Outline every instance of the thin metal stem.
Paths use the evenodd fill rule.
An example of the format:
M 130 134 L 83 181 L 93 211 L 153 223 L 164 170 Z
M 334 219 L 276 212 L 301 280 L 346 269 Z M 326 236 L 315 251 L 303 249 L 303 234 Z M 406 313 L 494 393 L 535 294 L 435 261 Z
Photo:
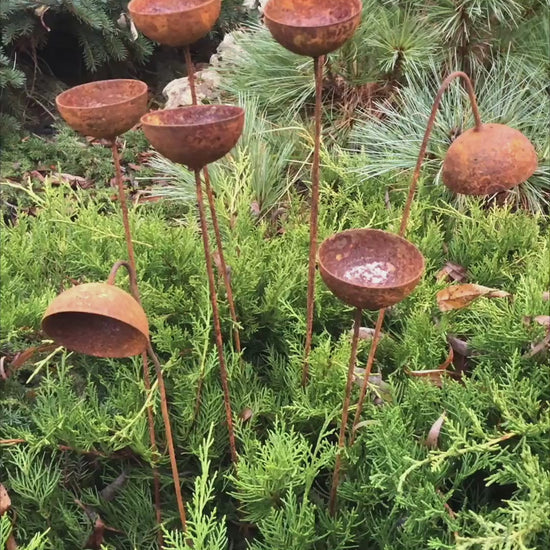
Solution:
M 184 49 L 185 60 L 187 71 L 192 100 L 192 105 L 197 105 L 197 101 L 195 81 L 194 74 L 194 67 L 190 52 L 190 48 L 187 44 Z
M 444 93 L 450 84 L 457 78 L 463 79 L 470 101 L 475 121 L 475 129 L 479 131 L 481 129 L 482 123 L 472 82 L 467 74 L 461 71 L 455 71 L 447 76 L 441 85 L 435 97 L 430 116 L 427 125 L 411 181 L 399 231 L 399 236 L 404 237 L 406 232 L 412 204 L 416 190 L 418 180 L 423 162 L 425 157 L 430 136 L 433 130 L 438 109 Z M 354 424 L 351 440 L 351 444 L 354 442 L 356 430 L 362 411 L 365 396 L 375 356 L 381 333 L 381 329 L 385 315 L 386 309 L 381 309 L 379 313 L 365 371 L 362 387 L 355 415 Z
M 122 214 L 125 236 L 130 267 L 129 271 L 132 290 L 135 299 L 140 303 L 141 302 L 137 280 L 137 270 L 128 210 L 120 160 L 116 137 L 111 147 L 115 168 L 115 172 L 119 201 L 121 205 Z M 152 406 L 148 406 L 147 410 L 148 428 L 151 446 L 154 458 L 152 470 L 153 475 L 154 502 L 157 525 L 161 526 L 162 520 L 160 492 L 160 475 L 156 464 L 159 456 L 154 423 L 154 415 Z M 141 353 L 144 386 L 147 393 L 151 391 L 151 384 L 148 361 L 146 352 Z M 161 549 L 163 545 L 163 537 L 162 532 L 159 528 L 158 534 L 158 538 Z
M 381 335 L 381 330 L 385 315 L 386 309 L 381 309 L 378 316 L 368 358 L 363 381 L 355 415 L 352 432 L 350 440 L 350 445 L 353 445 L 355 440 L 357 425 L 359 423 L 364 400 L 368 386 L 368 384 L 378 345 Z
M 233 331 L 236 351 L 240 354 L 241 350 L 240 334 L 238 328 L 238 321 L 229 274 L 227 269 L 217 215 L 209 174 L 207 166 L 203 167 L 203 173 L 208 201 L 218 250 L 221 270 L 233 324 Z M 194 73 L 194 65 L 190 53 L 190 49 L 187 45 L 184 51 L 189 83 L 192 99 L 192 104 L 197 105 L 196 87 Z
M 361 324 L 362 310 L 357 308 L 355 313 L 352 342 L 347 377 L 342 413 L 338 447 L 338 453 L 336 458 L 332 481 L 329 504 L 329 514 L 334 515 L 336 509 L 337 495 L 337 491 L 339 483 L 339 478 L 342 459 L 342 452 L 345 446 L 345 440 L 349 413 L 349 409 L 354 372 L 357 356 L 359 331 Z
M 227 371 L 224 355 L 223 343 L 214 274 L 210 249 L 202 189 L 201 174 L 200 170 L 195 170 L 195 176 L 197 199 L 198 203 L 202 238 L 203 242 L 211 302 L 214 322 L 215 336 L 219 362 L 221 379 L 224 396 L 224 402 L 229 439 L 231 457 L 232 461 L 236 467 L 238 461 L 233 424 L 233 419 Z
M 308 273 L 307 303 L 306 326 L 306 336 L 304 362 L 302 373 L 302 385 L 306 386 L 309 375 L 309 357 L 312 345 L 315 287 L 318 223 L 320 167 L 321 124 L 323 72 L 324 56 L 314 58 L 315 82 L 316 97 L 315 106 L 315 123 L 314 152 L 312 168 L 311 184 L 312 188 L 310 222 L 310 239 Z
M 185 507 L 185 503 L 183 499 L 181 488 L 181 484 L 178 470 L 170 420 L 167 402 L 167 397 L 161 365 L 150 343 L 148 343 L 147 352 L 155 367 L 161 399 L 161 409 L 166 431 L 166 435 L 171 466 L 172 474 L 174 482 L 177 504 L 183 531 L 186 532 L 187 528 Z
M 475 121 L 475 126 L 476 130 L 480 130 L 482 125 L 474 89 L 469 77 L 465 72 L 457 71 L 450 74 L 442 83 L 436 95 L 426 129 L 416 164 L 411 181 L 408 195 L 399 231 L 400 237 L 405 235 L 410 213 L 412 203 L 421 169 L 425 156 L 430 136 L 434 126 L 436 115 L 444 93 L 452 81 L 457 78 L 462 78 L 468 93 Z
M 238 321 L 233 295 L 229 272 L 225 260 L 221 236 L 211 184 L 207 167 L 205 166 L 203 170 L 205 185 L 214 231 L 219 258 L 220 267 L 228 301 L 231 316 L 233 324 L 233 332 L 236 352 L 241 354 L 241 346 Z

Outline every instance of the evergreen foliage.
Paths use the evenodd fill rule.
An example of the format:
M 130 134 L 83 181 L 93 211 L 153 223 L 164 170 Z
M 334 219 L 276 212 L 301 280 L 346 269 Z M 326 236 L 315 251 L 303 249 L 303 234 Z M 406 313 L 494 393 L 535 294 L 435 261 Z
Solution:
M 163 359 L 180 470 L 189 507 L 189 535 L 198 549 L 246 548 L 238 523 L 252 523 L 250 549 L 438 548 L 541 549 L 550 544 L 547 508 L 550 420 L 547 412 L 549 363 L 544 352 L 531 355 L 531 343 L 544 339 L 544 327 L 524 319 L 548 312 L 542 293 L 548 289 L 548 219 L 507 208 L 488 208 L 469 198 L 459 210 L 449 205 L 440 186 L 422 186 L 413 208 L 410 237 L 427 257 L 427 274 L 412 296 L 389 311 L 376 364 L 385 384 L 373 383 L 355 446 L 347 450 L 338 513 L 333 519 L 326 511 L 349 348 L 350 312 L 319 283 L 310 384 L 302 390 L 300 380 L 304 326 L 308 217 L 302 197 L 290 190 L 283 219 L 257 218 L 249 209 L 255 183 L 247 158 L 238 151 L 211 173 L 246 351 L 243 365 L 226 344 L 240 458 L 238 475 L 230 468 L 218 367 L 211 340 L 211 318 L 196 213 L 192 203 L 146 203 L 131 210 L 143 303 L 150 319 L 153 342 Z M 17 515 L 15 529 L 18 542 L 31 548 L 81 549 L 93 530 L 93 522 L 76 501 L 95 511 L 112 530 L 105 533 L 105 549 L 157 548 L 145 404 L 154 403 L 160 448 L 164 449 L 157 394 L 145 394 L 139 360 L 100 360 L 57 349 L 34 359 L 1 384 L 0 440 L 23 439 L 25 444 L 0 446 L 0 478 L 9 491 Z M 49 301 L 74 278 L 83 282 L 104 279 L 112 262 L 124 254 L 124 244 L 119 215 L 106 190 L 89 191 L 47 186 L 40 189 L 12 189 L 37 206 L 33 216 L 21 213 L 16 222 L 2 227 L 1 320 L 3 352 L 10 355 L 40 341 L 39 320 Z M 356 169 L 361 163 L 358 155 L 337 150 L 323 152 L 321 238 L 343 228 L 365 226 L 396 230 L 405 196 L 403 179 L 388 190 L 388 178 L 379 175 L 364 182 Z M 439 314 L 434 295 L 445 285 L 434 277 L 447 259 L 467 266 L 471 281 L 509 291 L 514 299 L 479 300 L 464 310 Z M 435 368 L 447 355 L 449 334 L 466 340 L 472 352 L 468 373 L 460 380 L 445 378 L 442 388 L 406 376 L 406 370 Z M 185 537 L 177 530 L 177 510 L 167 457 L 160 462 L 166 546 L 174 550 L 184 548 Z M 422 445 L 428 431 L 444 410 L 447 415 L 436 450 Z M 111 501 L 104 500 L 101 492 L 124 471 L 128 480 Z M 230 315 L 222 308 L 226 343 L 230 343 Z M 361 341 L 358 365 L 364 365 L 370 342 Z M 200 408 L 195 410 L 198 381 L 203 380 Z M 365 313 L 364 324 L 372 326 L 375 313 Z

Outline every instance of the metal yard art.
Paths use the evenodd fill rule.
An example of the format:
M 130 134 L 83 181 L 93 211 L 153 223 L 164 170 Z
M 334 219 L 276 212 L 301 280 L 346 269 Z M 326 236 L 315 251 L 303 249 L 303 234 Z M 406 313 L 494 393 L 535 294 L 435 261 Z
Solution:
M 184 47 L 193 105 L 176 109 L 147 112 L 147 85 L 137 80 L 115 80 L 95 82 L 70 89 L 57 97 L 57 106 L 62 116 L 73 129 L 85 135 L 107 140 L 112 150 L 129 260 L 115 263 L 107 282 L 78 285 L 60 294 L 49 306 L 42 320 L 42 328 L 55 342 L 77 352 L 98 357 L 119 358 L 143 355 L 145 390 L 151 391 L 147 357 L 154 362 L 161 398 L 161 406 L 182 529 L 186 530 L 186 517 L 171 428 L 162 369 L 150 343 L 147 317 L 140 303 L 132 238 L 116 138 L 140 121 L 147 140 L 164 156 L 194 171 L 202 241 L 204 250 L 232 462 L 236 465 L 238 460 L 214 271 L 203 192 L 202 171 L 233 323 L 236 349 L 241 352 L 237 318 L 223 250 L 207 165 L 220 159 L 236 145 L 243 130 L 245 112 L 239 107 L 228 105 L 197 105 L 193 66 L 188 46 L 211 31 L 220 11 L 221 0 L 131 0 L 129 10 L 137 27 L 149 38 L 173 47 Z M 315 274 L 317 264 L 324 283 L 339 300 L 355 308 L 354 325 L 338 443 L 339 449 L 334 468 L 329 504 L 330 513 L 335 514 L 343 450 L 347 442 L 353 444 L 360 419 L 385 315 L 386 309 L 406 298 L 420 282 L 425 268 L 423 255 L 405 236 L 419 176 L 442 95 L 454 79 L 462 78 L 468 93 L 476 125 L 462 134 L 449 147 L 444 161 L 442 175 L 444 184 L 457 194 L 488 195 L 507 190 L 529 178 L 537 168 L 537 157 L 533 146 L 523 134 L 505 125 L 482 123 L 471 81 L 464 72 L 454 72 L 444 80 L 435 98 L 412 178 L 398 234 L 367 228 L 342 231 L 330 237 L 317 246 L 323 69 L 325 55 L 337 49 L 351 37 L 360 23 L 362 0 L 270 0 L 264 8 L 265 21 L 274 38 L 288 50 L 315 59 L 315 138 L 313 156 L 307 303 L 307 324 L 302 384 L 306 385 L 313 329 Z M 365 309 L 379 311 L 350 435 L 347 435 L 352 386 L 362 314 Z M 130 275 L 130 294 L 114 286 L 117 271 L 124 266 Z M 160 524 L 160 477 L 154 468 L 157 520 Z M 152 449 L 157 452 L 152 411 L 149 407 L 148 416 Z
M 221 9 L 221 0 L 132 0 L 127 7 L 136 26 L 145 36 L 162 44 L 174 47 L 183 47 L 192 101 L 192 105 L 197 105 L 197 100 L 194 65 L 191 58 L 190 45 L 209 33 L 217 20 Z M 205 162 L 201 167 L 203 171 L 205 187 L 217 246 L 221 273 L 224 284 L 233 325 L 233 337 L 237 353 L 241 353 L 241 346 L 238 322 L 229 273 L 226 263 L 213 193 L 208 170 Z
M 273 37 L 285 48 L 297 54 L 313 58 L 315 74 L 315 135 L 311 179 L 310 236 L 307 297 L 305 356 L 302 374 L 302 384 L 306 385 L 309 373 L 309 355 L 311 350 L 313 330 L 315 280 L 317 248 L 320 171 L 322 95 L 324 56 L 340 47 L 352 37 L 360 22 L 362 7 L 362 0 L 269 0 L 264 9 L 265 22 Z
M 353 445 L 363 405 L 387 307 L 399 302 L 412 292 L 420 280 L 424 269 L 424 260 L 420 252 L 404 238 L 421 169 L 442 96 L 450 84 L 457 78 L 463 79 L 470 101 L 475 120 L 475 127 L 461 135 L 449 148 L 443 166 L 443 180 L 447 187 L 456 192 L 474 195 L 488 195 L 508 189 L 523 182 L 533 174 L 537 166 L 537 158 L 533 146 L 524 135 L 508 126 L 482 123 L 471 79 L 463 72 L 457 71 L 449 75 L 443 82 L 436 95 L 412 177 L 398 235 L 376 230 L 354 230 L 341 232 L 324 241 L 319 250 L 320 273 L 326 285 L 339 299 L 356 308 L 351 350 L 340 429 L 339 444 L 340 450 L 335 462 L 329 504 L 329 513 L 335 513 L 343 448 L 345 444 L 352 384 L 356 360 L 358 336 L 361 319 L 361 309 L 378 309 L 379 313 L 368 357 L 349 441 Z

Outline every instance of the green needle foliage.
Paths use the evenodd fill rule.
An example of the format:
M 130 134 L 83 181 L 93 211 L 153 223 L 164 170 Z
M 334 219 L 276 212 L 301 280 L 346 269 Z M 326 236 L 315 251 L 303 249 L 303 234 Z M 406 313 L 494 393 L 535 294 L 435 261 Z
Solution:
M 318 281 L 310 384 L 304 389 L 300 383 L 305 325 L 307 256 L 309 230 L 307 200 L 290 187 L 284 218 L 256 217 L 249 207 L 256 183 L 242 173 L 246 157 L 238 150 L 212 173 L 225 251 L 230 268 L 245 352 L 241 362 L 231 348 L 231 321 L 222 291 L 220 301 L 239 456 L 238 472 L 230 466 L 218 363 L 212 336 L 212 322 L 196 210 L 191 200 L 139 204 L 130 209 L 143 303 L 149 317 L 153 343 L 162 358 L 184 494 L 188 503 L 189 532 L 181 534 L 155 383 L 150 394 L 144 390 L 140 360 L 101 360 L 55 349 L 38 355 L 12 373 L 9 358 L 44 339 L 38 327 L 47 304 L 61 290 L 77 282 L 104 280 L 112 263 L 126 251 L 119 212 L 107 189 L 73 191 L 67 186 L 5 188 L 36 207 L 31 213 L 5 219 L 1 233 L 1 339 L 8 379 L 0 381 L 0 480 L 9 492 L 13 510 L 4 516 L 15 521 L 14 534 L 20 547 L 66 550 L 83 548 L 95 529 L 97 515 L 108 527 L 101 542 L 107 549 L 157 549 L 151 468 L 154 458 L 149 442 L 146 409 L 152 403 L 160 455 L 161 495 L 166 548 L 177 550 L 191 538 L 196 548 L 308 549 L 383 548 L 414 550 L 421 548 L 541 549 L 550 545 L 547 501 L 549 472 L 548 355 L 538 344 L 545 338 L 545 328 L 531 319 L 549 312 L 543 293 L 548 290 L 548 218 L 508 208 L 490 208 L 470 198 L 460 210 L 448 204 L 441 186 L 422 186 L 414 204 L 408 236 L 426 256 L 427 274 L 411 296 L 388 311 L 375 367 L 385 383 L 373 378 L 354 446 L 345 450 L 337 515 L 329 517 L 327 507 L 350 345 L 351 313 Z M 407 177 L 390 186 L 389 176 L 375 176 L 365 181 L 356 169 L 364 163 L 359 155 L 337 149 L 323 152 L 320 239 L 342 229 L 365 226 L 396 231 L 403 207 Z M 459 263 L 468 269 L 469 281 L 506 290 L 513 298 L 479 299 L 465 309 L 439 313 L 435 295 L 448 284 L 434 277 L 447 260 Z M 466 341 L 470 350 L 466 372 L 462 378 L 445 377 L 441 388 L 407 375 L 408 370 L 434 369 L 447 357 L 449 335 Z M 444 411 L 446 416 L 434 449 L 424 444 L 431 427 Z M 371 342 L 361 340 L 357 366 L 364 366 Z M 106 491 L 124 471 L 125 481 L 109 498 Z M 365 312 L 363 325 L 373 327 L 375 312 Z M 351 415 L 360 389 L 354 384 Z M 9 527 L 4 517 L 1 534 L 5 538 Z
M 547 121 L 550 116 L 550 102 L 544 73 L 531 67 L 527 69 L 523 61 L 513 57 L 502 57 L 493 63 L 489 69 L 480 69 L 472 75 L 482 119 L 487 123 L 496 122 L 509 125 L 523 132 L 534 144 L 539 156 L 539 168 L 532 178 L 513 192 L 514 202 L 533 211 L 539 211 L 549 204 L 550 178 L 548 163 L 550 142 L 548 138 Z M 384 174 L 397 174 L 414 167 L 416 161 L 436 92 L 440 84 L 439 70 L 434 66 L 428 79 L 421 77 L 411 77 L 393 100 L 379 103 L 375 112 L 367 113 L 357 122 L 350 139 L 352 147 L 366 155 L 364 164 L 360 169 L 361 175 L 367 178 Z M 474 122 L 469 100 L 462 84 L 457 80 L 447 90 L 442 100 L 424 163 L 424 173 L 439 183 L 442 162 L 449 146 L 460 133 L 473 126 Z

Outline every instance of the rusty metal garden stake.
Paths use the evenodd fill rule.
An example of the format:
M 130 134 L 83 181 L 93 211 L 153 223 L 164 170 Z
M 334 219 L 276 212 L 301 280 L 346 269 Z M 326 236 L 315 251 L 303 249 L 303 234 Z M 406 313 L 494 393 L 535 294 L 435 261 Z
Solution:
M 213 162 L 227 154 L 236 144 L 242 132 L 244 121 L 244 110 L 238 107 L 223 105 L 197 105 L 168 110 L 151 112 L 143 116 L 141 120 L 146 137 L 159 152 L 171 160 L 185 165 L 194 172 L 201 229 L 208 279 L 210 299 L 212 305 L 216 343 L 218 353 L 231 455 L 232 460 L 236 466 L 238 459 L 236 447 L 227 370 L 224 357 L 223 342 L 214 274 L 202 188 L 201 171 L 208 163 Z
M 235 440 L 230 395 L 227 372 L 224 355 L 223 344 L 214 275 L 205 213 L 200 170 L 198 168 L 195 172 L 196 190 L 199 209 L 199 213 L 201 228 L 201 234 L 204 248 L 206 265 L 208 277 L 210 296 L 214 320 L 215 336 L 220 366 L 220 373 L 224 397 L 224 403 L 227 425 L 229 436 L 230 452 L 232 461 L 236 467 L 238 459 Z
M 87 135 L 110 140 L 119 199 L 121 206 L 124 230 L 129 261 L 133 271 L 137 273 L 124 186 L 117 144 L 117 135 L 124 132 L 133 126 L 146 109 L 147 97 L 147 85 L 143 82 L 131 80 L 114 80 L 92 83 L 74 88 L 59 95 L 56 101 L 59 111 L 71 127 Z M 160 477 L 157 466 L 153 464 L 154 503 L 157 525 L 161 525 L 162 519 L 160 496 Z M 152 406 L 147 407 L 148 428 L 153 456 L 158 456 Z M 144 388 L 148 393 L 151 388 L 151 384 L 146 351 L 142 355 Z M 135 297 L 139 302 L 139 292 L 136 284 L 135 289 Z M 159 542 L 162 546 L 162 534 L 159 529 Z
M 356 308 L 354 322 L 350 356 L 349 364 L 348 368 L 345 394 L 342 411 L 342 415 L 338 445 L 338 452 L 336 459 L 332 481 L 329 504 L 329 513 L 332 515 L 335 511 L 337 491 L 339 483 L 339 476 L 342 458 L 342 453 L 345 446 L 346 429 L 347 425 L 349 410 L 350 399 L 356 361 L 359 336 L 359 330 L 361 325 L 362 311 L 360 308 Z
M 305 356 L 302 372 L 302 385 L 306 386 L 309 376 L 309 357 L 311 349 L 313 330 L 314 304 L 318 229 L 319 192 L 320 176 L 320 160 L 322 93 L 324 56 L 314 57 L 315 83 L 315 126 L 314 153 L 312 167 L 310 230 L 307 299 Z
M 536 152 L 527 138 L 518 131 L 499 124 L 482 124 L 473 87 L 470 78 L 463 72 L 457 71 L 450 74 L 443 82 L 436 95 L 411 181 L 399 231 L 399 237 L 403 238 L 406 231 L 419 176 L 436 116 L 443 94 L 452 81 L 457 78 L 463 78 L 468 93 L 475 121 L 475 127 L 458 137 L 448 150 L 443 167 L 443 181 L 450 189 L 465 194 L 484 195 L 508 189 L 524 181 L 533 174 L 537 166 Z M 368 357 L 350 438 L 350 446 L 354 443 L 372 368 L 380 339 L 382 326 L 387 308 L 392 303 L 380 304 L 379 313 Z M 330 514 L 335 513 L 339 473 L 341 461 L 336 461 L 330 500 Z M 331 290 L 335 291 L 333 277 L 328 273 L 324 275 L 325 281 Z M 348 413 L 342 415 L 342 425 L 345 429 Z
M 234 301 L 230 277 L 223 250 L 223 246 L 211 183 L 207 166 L 203 166 L 203 171 L 205 187 L 215 236 L 218 253 L 220 268 L 226 292 L 228 303 L 233 324 L 233 334 L 236 352 L 241 354 L 241 346 L 237 315 Z M 184 49 L 188 76 L 193 105 L 197 105 L 197 99 L 194 72 L 194 65 L 191 57 L 189 45 L 186 45 Z
M 321 135 L 321 124 L 323 67 L 325 55 L 339 48 L 353 35 L 360 21 L 362 8 L 362 0 L 269 0 L 264 8 L 265 23 L 275 40 L 287 49 L 295 53 L 313 58 L 315 74 L 315 129 L 311 184 L 310 244 L 309 249 L 305 348 L 302 372 L 302 385 L 306 386 L 309 376 L 309 357 L 312 343 L 314 310 L 319 198 L 319 174 Z

